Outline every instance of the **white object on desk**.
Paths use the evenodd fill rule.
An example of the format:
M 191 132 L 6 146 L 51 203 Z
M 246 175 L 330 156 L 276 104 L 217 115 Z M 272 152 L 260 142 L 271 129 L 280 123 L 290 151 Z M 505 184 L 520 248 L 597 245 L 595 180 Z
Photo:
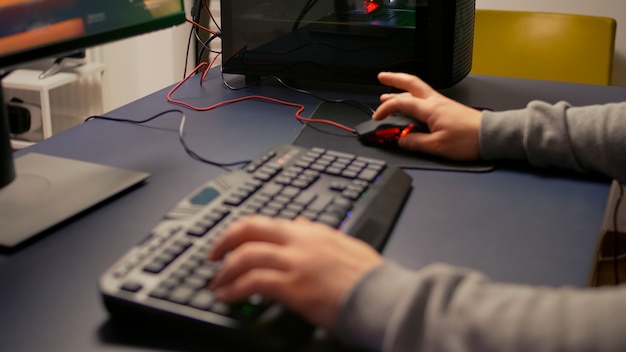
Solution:
M 73 73 L 60 72 L 44 79 L 39 79 L 40 71 L 30 70 L 16 70 L 3 79 L 3 86 L 5 90 L 11 89 L 38 92 L 39 96 L 39 105 L 41 108 L 41 112 L 43 136 L 44 139 L 50 137 L 52 133 L 50 94 L 51 90 L 78 80 L 78 75 Z M 9 98 L 13 95 L 9 94 Z
M 101 77 L 106 65 L 99 63 L 91 63 L 74 68 L 69 71 L 59 72 L 51 76 L 40 79 L 41 70 L 19 69 L 12 72 L 3 79 L 2 83 L 7 101 L 13 98 L 18 98 L 28 103 L 39 105 L 41 109 L 41 139 L 45 139 L 84 120 L 90 116 L 102 113 L 103 103 Z M 32 144 L 32 140 L 25 141 L 13 139 L 12 144 L 14 148 L 22 148 Z

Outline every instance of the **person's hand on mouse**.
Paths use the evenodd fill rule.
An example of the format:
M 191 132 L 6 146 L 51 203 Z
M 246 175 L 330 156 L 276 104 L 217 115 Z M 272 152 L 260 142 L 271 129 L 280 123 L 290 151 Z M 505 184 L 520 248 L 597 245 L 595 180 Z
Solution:
M 220 270 L 211 283 L 211 289 L 215 290 L 218 299 L 227 302 L 241 301 L 255 294 L 259 294 L 266 299 L 279 302 L 314 324 L 333 331 L 341 297 L 355 284 L 359 278 L 382 261 L 381 257 L 372 247 L 361 241 L 322 224 L 316 223 L 300 218 L 293 221 L 259 216 L 250 216 L 233 223 L 222 233 L 208 257 L 212 261 L 223 260 Z
M 378 76 L 379 81 L 383 84 L 406 91 L 401 93 L 390 93 L 381 95 L 381 104 L 371 117 L 376 120 L 383 119 L 392 114 L 399 113 L 413 117 L 427 124 L 431 133 L 411 133 L 399 140 L 398 145 L 404 149 L 436 155 L 456 160 L 474 160 L 480 158 L 479 145 L 479 132 L 482 115 L 480 111 L 464 105 L 442 95 L 416 76 L 404 73 L 381 72 Z

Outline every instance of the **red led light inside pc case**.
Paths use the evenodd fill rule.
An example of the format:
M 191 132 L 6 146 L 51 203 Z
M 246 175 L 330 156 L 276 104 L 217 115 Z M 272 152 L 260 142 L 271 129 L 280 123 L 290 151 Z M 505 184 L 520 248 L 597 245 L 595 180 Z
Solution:
M 364 0 L 364 12 L 366 13 L 370 13 L 376 10 L 379 6 L 374 0 Z

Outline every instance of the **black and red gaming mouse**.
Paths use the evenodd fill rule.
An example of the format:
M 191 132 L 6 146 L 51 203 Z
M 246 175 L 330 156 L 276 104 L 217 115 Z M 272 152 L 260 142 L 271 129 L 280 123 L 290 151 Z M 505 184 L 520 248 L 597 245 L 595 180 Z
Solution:
M 370 120 L 359 124 L 354 128 L 360 142 L 366 145 L 384 147 L 397 147 L 397 143 L 398 139 L 412 132 L 417 132 L 428 133 L 428 127 L 423 123 L 413 118 L 403 115 L 393 115 L 381 120 Z

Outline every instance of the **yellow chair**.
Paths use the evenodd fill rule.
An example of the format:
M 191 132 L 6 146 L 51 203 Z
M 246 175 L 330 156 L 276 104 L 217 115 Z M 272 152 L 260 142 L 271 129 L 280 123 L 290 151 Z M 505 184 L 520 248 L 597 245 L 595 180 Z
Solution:
M 477 74 L 604 85 L 610 85 L 612 72 L 616 26 L 616 22 L 614 18 L 569 14 L 476 9 L 472 68 L 471 73 Z

